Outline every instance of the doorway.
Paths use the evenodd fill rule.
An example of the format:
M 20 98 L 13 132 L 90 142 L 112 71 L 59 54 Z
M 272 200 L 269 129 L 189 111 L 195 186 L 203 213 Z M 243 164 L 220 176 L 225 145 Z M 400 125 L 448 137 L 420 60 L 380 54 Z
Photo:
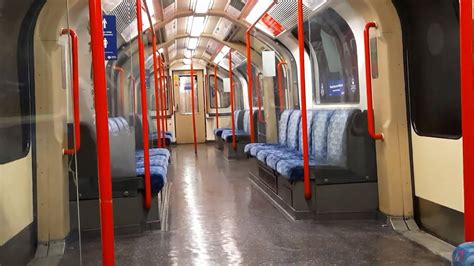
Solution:
M 190 71 L 173 71 L 173 81 L 174 95 L 176 95 L 175 104 L 176 104 L 175 113 L 176 135 L 176 144 L 189 144 L 194 142 L 192 123 L 192 112 L 191 77 Z M 205 119 L 204 94 L 204 82 L 202 70 L 194 70 L 195 104 L 196 128 L 197 143 L 204 143 L 206 134 Z

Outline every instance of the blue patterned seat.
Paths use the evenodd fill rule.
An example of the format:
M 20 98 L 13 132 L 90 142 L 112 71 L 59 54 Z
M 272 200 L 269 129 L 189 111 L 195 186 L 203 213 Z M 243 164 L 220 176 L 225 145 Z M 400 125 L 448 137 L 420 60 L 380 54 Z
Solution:
M 254 143 L 246 145 L 244 149 L 244 152 L 251 156 L 256 157 L 259 151 L 270 149 L 277 147 L 286 145 L 288 128 L 288 122 L 292 113 L 293 113 L 293 110 L 285 110 L 281 115 L 279 122 L 279 139 L 278 144 L 262 143 Z
M 285 143 L 287 145 L 278 145 L 273 147 L 273 148 L 261 150 L 257 153 L 257 159 L 265 164 L 268 156 L 273 154 L 277 156 L 283 156 L 284 153 L 293 154 L 298 152 L 299 138 L 300 131 L 301 113 L 299 110 L 294 110 L 291 115 L 288 122 L 287 137 Z
M 168 159 L 163 156 L 153 156 L 155 157 L 150 157 L 150 165 L 151 167 L 158 166 L 165 167 L 163 168 L 167 169 L 169 161 Z M 144 168 L 144 158 L 139 158 L 141 159 L 136 160 L 136 168 Z
M 162 189 L 164 185 L 167 181 L 167 169 L 163 167 L 159 166 L 152 166 L 151 168 L 150 166 L 150 171 L 151 187 L 152 193 L 157 193 Z M 144 177 L 145 175 L 145 169 L 143 168 L 137 168 L 136 171 L 136 175 L 139 177 Z
M 149 151 L 150 157 L 157 156 L 162 156 L 167 158 L 165 159 L 169 159 L 170 155 L 170 154 L 169 150 L 160 148 L 152 148 L 154 149 L 149 149 Z M 142 150 L 138 150 L 140 151 L 136 151 L 136 159 L 142 158 L 143 160 L 144 155 L 144 151 Z
M 216 138 L 219 137 L 221 137 L 223 132 L 226 130 L 232 130 L 232 128 L 215 128 L 214 131 L 213 131 Z M 240 113 L 243 110 L 235 110 L 233 116 L 234 114 L 234 126 L 237 130 L 238 126 L 238 120 Z
M 330 111 L 318 111 L 313 121 L 311 137 L 311 146 L 310 167 L 317 167 L 324 166 L 324 170 L 335 171 L 343 170 L 346 166 L 347 160 L 347 136 L 346 132 L 349 118 L 354 110 L 345 109 L 332 112 Z M 278 173 L 286 177 L 291 181 L 298 181 L 303 179 L 303 158 L 294 158 L 290 159 L 277 161 L 276 168 Z

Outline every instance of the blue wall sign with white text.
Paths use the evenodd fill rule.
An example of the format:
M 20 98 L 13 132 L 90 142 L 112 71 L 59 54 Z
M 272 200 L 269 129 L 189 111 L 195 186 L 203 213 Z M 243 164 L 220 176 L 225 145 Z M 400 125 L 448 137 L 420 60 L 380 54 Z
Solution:
M 117 54 L 118 56 L 117 47 L 117 39 L 116 20 L 116 16 L 109 15 L 105 15 L 104 14 L 102 23 L 103 27 L 104 37 L 105 59 L 108 60 L 117 60 Z
M 328 96 L 333 97 L 343 96 L 345 94 L 344 81 L 342 80 L 329 80 L 329 85 Z

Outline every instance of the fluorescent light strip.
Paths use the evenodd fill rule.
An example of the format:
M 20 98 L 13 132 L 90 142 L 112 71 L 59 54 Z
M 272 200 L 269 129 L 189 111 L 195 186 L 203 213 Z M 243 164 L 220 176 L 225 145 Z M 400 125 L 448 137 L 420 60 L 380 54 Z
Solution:
M 209 10 L 211 7 L 213 3 L 213 0 L 200 0 L 198 4 L 194 6 L 194 12 L 197 14 L 206 14 Z
M 254 24 L 264 13 L 270 6 L 273 2 L 273 0 L 258 0 L 256 4 L 252 9 L 248 16 L 244 19 L 251 24 Z
M 186 65 L 190 65 L 192 63 L 192 59 L 186 59 L 188 58 L 184 59 L 183 58 L 183 63 Z
M 194 17 L 191 28 L 190 35 L 193 37 L 197 37 L 201 35 L 204 30 L 206 22 L 206 17 Z
M 195 50 L 197 47 L 199 42 L 199 38 L 188 38 L 188 47 L 186 47 L 190 50 Z
M 189 34 L 190 34 L 193 24 L 194 20 L 194 17 L 193 16 L 189 16 L 187 19 L 186 33 Z
M 192 58 L 193 54 L 193 51 L 186 49 L 184 52 L 184 57 L 188 59 Z

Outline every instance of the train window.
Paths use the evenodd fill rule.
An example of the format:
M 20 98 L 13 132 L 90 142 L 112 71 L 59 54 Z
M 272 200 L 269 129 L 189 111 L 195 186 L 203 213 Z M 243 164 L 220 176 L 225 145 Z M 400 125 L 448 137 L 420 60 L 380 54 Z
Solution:
M 308 36 L 308 40 L 318 65 L 316 69 L 319 81 L 314 87 L 313 96 L 313 101 L 317 104 L 348 103 L 358 103 L 360 100 L 357 49 L 354 34 L 346 21 L 333 10 L 329 8 L 310 18 L 305 29 L 305 35 Z M 297 37 L 297 31 L 292 32 Z
M 188 76 L 184 75 L 179 77 L 179 89 L 180 99 L 179 110 L 181 114 L 186 115 L 192 114 L 192 99 L 191 80 L 190 76 Z M 197 76 L 194 76 L 195 81 L 194 79 L 195 101 L 195 111 L 199 113 L 199 109 L 198 98 L 199 93 L 197 93 L 197 87 L 198 83 Z
M 2 11 L 9 11 L 4 13 L 0 22 L 0 36 L 2 40 L 2 48 L 0 51 L 0 57 L 3 63 L 0 66 L 0 78 L 1 82 L 0 89 L 0 164 L 7 163 L 22 158 L 28 153 L 30 137 L 30 123 L 29 119 L 31 111 L 30 84 L 31 76 L 29 54 L 31 45 L 29 36 L 29 32 L 22 32 L 22 25 L 25 26 L 31 23 L 34 18 L 25 16 L 33 1 L 2 1 Z
M 404 35 L 404 44 L 406 51 L 407 87 L 409 92 L 410 114 L 414 130 L 419 135 L 433 137 L 457 139 L 462 136 L 461 123 L 460 68 L 460 64 L 459 53 L 459 42 L 458 1 L 452 0 L 442 0 L 433 5 L 424 1 L 397 1 L 399 10 L 403 12 L 402 23 Z M 424 10 L 418 13 L 417 10 Z
M 223 80 L 219 77 L 217 77 L 217 83 L 218 103 L 218 108 L 228 108 L 230 105 L 230 93 L 228 92 L 224 92 L 223 84 Z M 209 98 L 210 108 L 216 108 L 215 103 L 215 94 L 214 75 L 209 75 L 209 93 L 210 97 Z

